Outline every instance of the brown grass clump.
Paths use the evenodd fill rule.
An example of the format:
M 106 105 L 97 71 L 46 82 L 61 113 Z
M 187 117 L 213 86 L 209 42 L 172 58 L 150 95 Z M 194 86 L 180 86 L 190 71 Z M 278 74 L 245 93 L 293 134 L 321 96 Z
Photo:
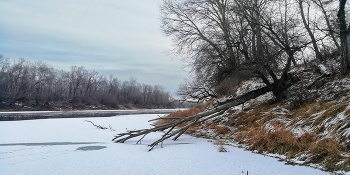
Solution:
M 230 128 L 229 128 L 225 126 L 218 126 L 216 129 L 216 133 L 219 134 L 227 134 L 231 131 Z
M 339 104 L 335 104 L 331 106 L 320 116 L 314 121 L 314 125 L 318 125 L 324 121 L 324 120 L 328 118 L 333 117 L 342 112 L 346 109 L 347 105 L 346 103 L 341 103 Z
M 345 115 L 350 115 L 350 109 L 347 109 L 345 113 Z
M 339 166 L 338 164 L 339 168 L 340 169 L 341 169 L 345 171 L 350 171 L 350 158 L 349 157 L 347 158 L 343 161 L 343 164 L 342 162 Z
M 206 123 L 204 126 L 205 129 L 213 129 L 215 130 L 217 134 L 227 134 L 231 132 L 230 128 L 226 126 L 218 126 L 217 124 L 213 123 Z
M 322 111 L 327 109 L 334 105 L 334 103 L 328 102 L 320 102 L 322 103 L 317 102 L 316 103 L 306 104 L 297 109 L 293 111 L 294 113 L 294 118 L 299 117 L 309 118 L 311 115 Z
M 217 124 L 213 123 L 205 123 L 204 128 L 207 129 L 215 129 L 217 126 Z
M 264 104 L 257 106 L 253 109 L 248 112 L 244 113 L 244 112 L 237 114 L 238 115 L 227 122 L 230 123 L 230 126 L 235 126 L 240 130 L 246 130 L 246 128 L 257 127 L 261 126 L 266 122 L 274 118 L 274 117 L 273 113 L 268 110 L 272 107 L 269 104 L 265 103 Z
M 311 146 L 310 151 L 312 154 L 312 156 L 310 160 L 310 163 L 324 163 L 325 167 L 329 170 L 335 170 L 341 168 L 336 164 L 342 159 L 341 152 L 342 151 L 344 151 L 344 147 L 338 143 L 333 139 L 327 138 L 328 139 L 324 139 L 317 142 Z
M 238 126 L 237 121 L 241 116 L 245 114 L 245 112 L 239 112 L 238 114 L 234 114 L 230 116 L 230 117 L 226 123 L 226 125 L 231 126 Z
M 309 146 L 313 144 L 317 141 L 316 134 L 312 133 L 305 133 L 299 137 L 298 140 L 298 144 L 300 145 L 301 151 L 304 151 L 309 149 L 311 147 Z
M 182 118 L 195 115 L 200 112 L 200 109 L 195 107 L 193 108 L 191 108 L 187 110 L 179 111 L 172 113 L 171 113 L 165 117 L 174 118 Z M 170 119 L 160 119 L 162 120 L 158 120 L 155 124 L 157 125 L 161 125 L 169 123 L 173 120 Z M 185 123 L 180 126 L 184 126 L 187 124 Z
M 315 134 L 306 133 L 299 137 L 295 137 L 293 133 L 287 130 L 286 129 L 283 123 L 275 122 L 271 122 L 275 129 L 269 132 L 262 126 L 258 127 L 253 127 L 249 128 L 245 131 L 241 131 L 237 134 L 236 139 L 243 143 L 248 144 L 251 150 L 256 150 L 260 152 L 266 152 L 280 154 L 285 155 L 289 158 L 293 158 L 297 154 L 303 152 L 310 153 L 311 156 L 307 163 L 320 163 L 324 164 L 326 169 L 330 171 L 339 170 L 339 169 L 346 170 L 350 170 L 350 158 L 346 158 L 345 161 L 343 156 L 341 156 L 341 152 L 345 151 L 344 147 L 333 139 L 329 138 L 320 140 L 318 140 Z M 342 159 L 343 161 L 340 165 L 339 163 Z
M 194 107 L 187 110 L 179 111 L 172 113 L 171 113 L 165 117 L 172 118 L 183 118 L 195 115 L 203 111 L 215 101 L 213 100 L 211 100 L 197 107 Z M 173 119 L 161 119 L 156 122 L 155 125 L 160 125 L 167 124 L 173 121 L 171 120 Z M 198 129 L 197 126 L 190 126 L 186 131 L 187 134 L 193 133 Z M 185 122 L 183 123 L 178 125 L 178 127 L 182 127 L 185 126 L 190 123 L 189 122 Z
M 196 127 L 198 126 L 190 126 L 186 131 L 186 132 L 184 133 L 189 134 L 196 132 L 198 128 Z
M 294 113 L 292 117 L 294 118 L 293 123 L 295 123 L 299 117 L 306 118 L 309 120 L 311 119 L 311 115 L 324 111 L 326 111 L 324 113 L 317 118 L 316 119 L 313 124 L 314 125 L 318 125 L 322 123 L 325 119 L 336 116 L 339 113 L 345 110 L 347 106 L 347 104 L 345 103 L 341 103 L 337 104 L 333 102 L 314 102 L 316 103 L 305 104 L 301 107 L 293 111 Z M 350 110 L 349 113 L 350 115 Z
M 266 151 L 272 153 L 282 154 L 286 154 L 288 158 L 294 157 L 296 153 L 297 153 L 301 150 L 301 146 L 298 143 L 299 139 L 295 137 L 291 131 L 286 130 L 285 125 L 278 122 L 272 122 L 271 124 L 275 127 L 274 131 L 267 132 L 263 126 L 259 127 L 250 127 L 247 131 L 243 131 L 239 132 L 236 138 L 242 142 L 250 145 L 250 149 L 254 150 L 258 150 L 260 152 Z

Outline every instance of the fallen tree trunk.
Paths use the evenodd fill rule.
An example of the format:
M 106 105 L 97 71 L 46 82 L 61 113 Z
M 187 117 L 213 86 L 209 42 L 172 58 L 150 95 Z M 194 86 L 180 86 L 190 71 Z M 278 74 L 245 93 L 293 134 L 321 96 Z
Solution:
M 135 137 L 142 136 L 137 142 L 137 144 L 141 142 L 144 137 L 148 134 L 154 132 L 162 131 L 164 133 L 161 138 L 149 145 L 151 147 L 149 151 L 150 151 L 157 145 L 167 139 L 174 136 L 173 140 L 177 140 L 177 138 L 181 136 L 188 128 L 192 126 L 203 122 L 212 118 L 217 117 L 224 113 L 228 108 L 239 105 L 251 99 L 253 99 L 270 91 L 268 87 L 265 87 L 249 92 L 243 95 L 229 100 L 225 102 L 220 103 L 212 109 L 199 113 L 195 115 L 183 118 L 171 118 L 172 122 L 161 125 L 153 125 L 153 127 L 149 129 L 143 129 L 131 131 L 124 133 L 117 134 L 113 139 L 116 143 L 123 143 L 128 140 Z M 150 120 L 149 122 L 157 120 L 166 119 L 170 119 L 165 117 L 161 117 L 156 119 Z M 186 122 L 190 122 L 182 127 L 177 127 L 178 125 Z

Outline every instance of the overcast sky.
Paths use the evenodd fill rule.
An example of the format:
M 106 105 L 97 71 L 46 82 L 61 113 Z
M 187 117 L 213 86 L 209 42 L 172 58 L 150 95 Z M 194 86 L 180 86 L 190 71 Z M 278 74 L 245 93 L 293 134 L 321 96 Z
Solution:
M 171 40 L 163 35 L 160 29 L 159 5 L 162 0 L 55 0 L 0 0 L 0 54 L 12 59 L 23 58 L 32 62 L 42 60 L 57 69 L 69 70 L 71 65 L 83 66 L 89 69 L 93 69 L 104 75 L 114 74 L 118 79 L 127 80 L 131 77 L 137 78 L 138 82 L 154 85 L 159 84 L 164 86 L 170 92 L 174 94 L 182 80 L 186 77 L 187 73 L 183 70 L 181 62 L 168 56 L 165 52 L 171 49 Z

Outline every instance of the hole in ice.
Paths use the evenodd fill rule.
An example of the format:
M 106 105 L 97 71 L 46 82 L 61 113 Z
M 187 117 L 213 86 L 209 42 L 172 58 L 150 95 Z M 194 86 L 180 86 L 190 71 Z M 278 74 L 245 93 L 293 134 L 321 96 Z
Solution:
M 88 151 L 96 150 L 100 150 L 108 147 L 104 146 L 83 146 L 85 147 L 81 147 L 77 148 L 77 150 Z

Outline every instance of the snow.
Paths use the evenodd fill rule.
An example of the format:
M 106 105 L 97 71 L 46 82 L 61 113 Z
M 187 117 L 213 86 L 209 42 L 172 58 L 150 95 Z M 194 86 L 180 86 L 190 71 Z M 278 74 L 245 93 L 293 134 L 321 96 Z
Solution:
M 260 81 L 256 79 L 252 79 L 254 80 L 248 80 L 241 83 L 239 87 L 236 91 L 236 95 L 239 96 L 244 94 L 250 91 L 255 90 L 264 86 L 264 84 Z
M 133 139 L 122 144 L 113 143 L 111 140 L 115 134 L 129 130 L 145 128 L 150 128 L 148 120 L 158 117 L 157 114 L 145 114 L 141 115 L 134 115 L 97 118 L 77 118 L 13 121 L 4 121 L 0 122 L 0 156 L 0 174 L 20 175 L 61 174 L 126 174 L 130 175 L 137 174 L 224 174 L 242 175 L 249 173 L 249 175 L 298 174 L 330 174 L 310 167 L 286 165 L 278 159 L 257 154 L 235 147 L 225 145 L 226 152 L 218 152 L 217 146 L 205 139 L 192 137 L 187 135 L 180 137 L 178 141 L 165 141 L 162 149 L 159 145 L 149 153 L 147 145 L 159 138 L 162 133 L 156 133 L 150 134 L 144 138 L 141 145 L 136 145 L 137 138 Z M 112 126 L 116 131 L 98 129 L 84 120 L 89 120 L 101 126 Z
M 318 65 L 318 66 L 322 74 L 330 75 L 331 74 L 329 70 L 322 64 Z

